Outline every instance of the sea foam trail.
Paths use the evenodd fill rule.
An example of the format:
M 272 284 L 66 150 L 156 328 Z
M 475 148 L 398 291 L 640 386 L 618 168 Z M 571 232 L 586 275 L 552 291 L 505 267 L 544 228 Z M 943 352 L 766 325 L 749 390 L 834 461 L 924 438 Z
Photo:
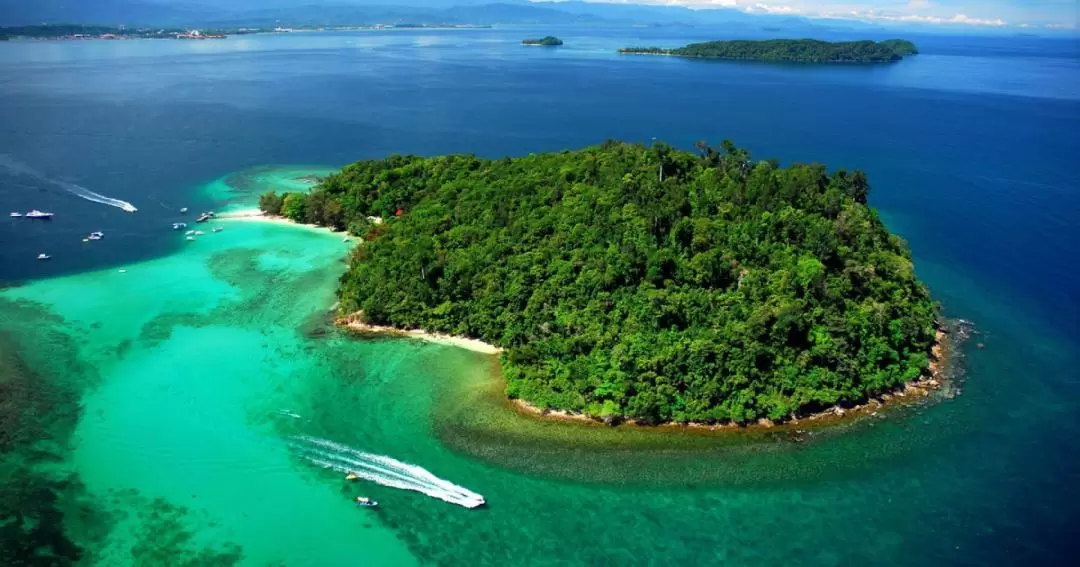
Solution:
M 344 473 L 352 473 L 361 478 L 389 487 L 420 492 L 429 496 L 466 507 L 473 508 L 483 504 L 482 496 L 467 489 L 440 478 L 421 467 L 399 461 L 390 457 L 363 452 L 329 440 L 307 436 L 297 436 L 289 446 L 301 457 L 314 464 Z
M 12 173 L 28 176 L 45 183 L 61 188 L 70 193 L 87 200 L 120 208 L 128 212 L 134 212 L 138 209 L 130 203 L 122 200 L 107 197 L 75 184 L 65 182 L 47 177 L 27 165 L 15 160 L 7 155 L 0 154 L 0 166 Z

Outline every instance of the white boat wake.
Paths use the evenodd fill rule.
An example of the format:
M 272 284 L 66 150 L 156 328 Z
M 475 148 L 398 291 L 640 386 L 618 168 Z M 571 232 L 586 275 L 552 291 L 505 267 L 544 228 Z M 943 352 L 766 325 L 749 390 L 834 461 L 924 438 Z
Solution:
M 6 168 L 10 172 L 31 177 L 39 181 L 61 188 L 70 193 L 87 200 L 116 207 L 128 212 L 136 212 L 137 208 L 128 202 L 102 195 L 75 184 L 53 179 L 43 175 L 27 165 L 15 160 L 7 155 L 0 154 L 0 167 Z
M 429 496 L 469 508 L 474 508 L 485 504 L 482 496 L 467 489 L 437 477 L 422 467 L 402 462 L 390 457 L 363 452 L 329 440 L 308 436 L 295 436 L 289 446 L 301 457 L 314 464 L 343 473 L 353 473 L 359 478 L 389 487 L 420 492 Z

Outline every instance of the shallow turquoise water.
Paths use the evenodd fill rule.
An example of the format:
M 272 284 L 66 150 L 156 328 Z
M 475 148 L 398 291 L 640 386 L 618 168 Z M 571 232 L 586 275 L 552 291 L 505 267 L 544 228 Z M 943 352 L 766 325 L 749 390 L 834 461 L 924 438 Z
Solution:
M 305 351 L 297 333 L 307 317 L 325 311 L 333 302 L 334 270 L 340 269 L 344 243 L 334 236 L 263 224 L 223 223 L 225 231 L 202 237 L 174 256 L 128 267 L 126 273 L 110 270 L 38 282 L 4 293 L 4 307 L 14 307 L 27 300 L 64 316 L 57 329 L 68 336 L 79 360 L 97 377 L 78 404 L 81 417 L 70 436 L 71 454 L 64 467 L 79 478 L 102 516 L 114 522 L 104 544 L 93 552 L 98 565 L 116 565 L 208 549 L 228 551 L 238 545 L 247 561 L 261 565 L 277 560 L 289 565 L 352 564 L 347 558 L 372 551 L 394 563 L 408 564 L 410 555 L 391 532 L 372 526 L 371 518 L 355 512 L 332 483 L 323 482 L 295 464 L 274 429 L 299 380 L 319 369 L 319 358 Z M 178 516 L 178 524 L 146 522 L 145 515 L 158 512 Z M 172 550 L 179 528 L 192 531 L 191 541 Z

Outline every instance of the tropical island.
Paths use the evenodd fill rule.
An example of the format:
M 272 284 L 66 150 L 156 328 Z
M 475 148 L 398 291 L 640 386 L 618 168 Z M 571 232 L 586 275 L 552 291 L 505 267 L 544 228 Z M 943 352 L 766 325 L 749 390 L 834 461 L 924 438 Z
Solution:
M 776 40 L 738 40 L 697 43 L 674 49 L 664 49 L 656 47 L 629 47 L 618 50 L 622 54 L 665 55 L 692 58 L 782 62 L 828 63 L 884 63 L 898 61 L 907 55 L 918 54 L 917 46 L 906 40 L 894 39 L 877 42 L 871 41 L 828 42 L 810 39 L 780 39 Z
M 867 202 L 870 186 L 863 172 L 829 171 L 823 166 L 758 161 L 726 140 L 719 150 L 699 142 L 697 154 L 656 143 L 650 147 L 613 141 L 581 150 L 490 160 L 467 155 L 431 157 L 399 156 L 355 163 L 326 178 L 311 193 L 264 194 L 259 206 L 266 213 L 352 232 L 366 241 L 354 250 L 339 290 L 342 310 L 372 324 L 470 337 L 501 347 L 507 395 L 542 410 L 557 409 L 610 421 L 746 423 L 764 418 L 781 421 L 887 394 L 927 375 L 937 338 L 937 306 L 915 274 L 905 241 L 890 233 Z
M 545 36 L 547 37 L 536 39 L 526 39 L 521 41 L 522 45 L 537 46 L 559 46 L 563 45 L 563 41 L 557 37 L 551 36 Z

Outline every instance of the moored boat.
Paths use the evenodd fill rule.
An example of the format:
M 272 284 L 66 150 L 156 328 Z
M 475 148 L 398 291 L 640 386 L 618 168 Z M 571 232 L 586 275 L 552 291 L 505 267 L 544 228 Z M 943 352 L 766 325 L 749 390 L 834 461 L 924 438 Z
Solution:
M 47 254 L 43 253 L 40 253 L 37 257 L 38 260 L 47 260 L 51 258 L 51 256 Z
M 360 507 L 374 507 L 379 506 L 377 502 L 369 498 L 361 496 L 357 496 L 355 501 L 356 505 Z
M 38 219 L 51 219 L 54 214 L 50 212 L 46 212 L 40 211 L 35 209 L 29 212 L 24 215 L 25 218 Z
M 9 215 L 9 217 L 15 218 L 19 218 L 23 216 L 23 214 L 19 212 L 10 212 Z

